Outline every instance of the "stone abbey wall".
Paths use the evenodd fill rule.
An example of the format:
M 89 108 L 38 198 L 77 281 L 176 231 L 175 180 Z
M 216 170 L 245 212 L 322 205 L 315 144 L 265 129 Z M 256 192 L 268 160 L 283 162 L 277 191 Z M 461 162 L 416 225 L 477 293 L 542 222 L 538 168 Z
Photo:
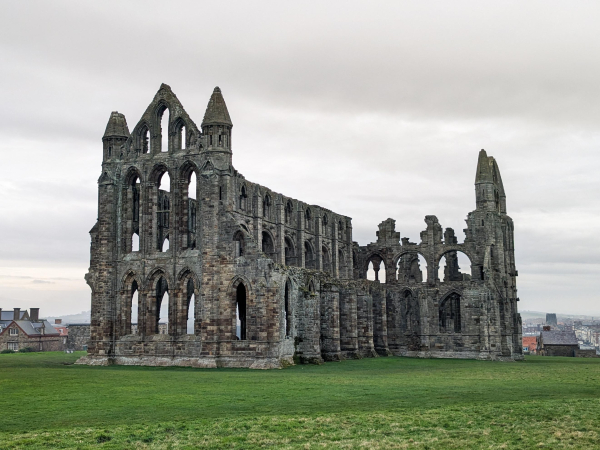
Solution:
M 245 179 L 232 165 L 232 123 L 219 87 L 214 90 L 200 128 L 192 121 L 171 89 L 163 84 L 131 134 L 123 114 L 112 112 L 103 139 L 103 162 L 99 185 L 98 221 L 91 230 L 91 263 L 86 279 L 92 290 L 92 319 L 88 355 L 78 362 L 88 364 L 123 364 L 271 368 L 288 364 L 394 354 L 411 356 L 504 359 L 521 359 L 520 318 L 517 309 L 512 221 L 506 214 L 505 196 L 496 161 L 481 150 L 476 172 L 476 209 L 468 215 L 465 242 L 459 245 L 452 229 L 443 230 L 435 216 L 426 216 L 420 244 L 400 237 L 391 218 L 380 223 L 377 242 L 362 247 L 352 240 L 351 218 L 283 195 Z M 470 259 L 472 276 L 460 272 L 457 256 L 460 251 Z M 385 267 L 385 281 L 366 280 L 369 263 L 376 271 Z M 438 269 L 443 256 L 446 262 L 443 279 L 439 280 Z M 168 317 L 159 317 L 163 300 L 168 303 Z M 160 334 L 159 322 L 168 321 L 168 334 Z M 426 262 L 429 271 L 420 266 L 419 256 Z M 193 330 L 187 327 L 193 313 Z

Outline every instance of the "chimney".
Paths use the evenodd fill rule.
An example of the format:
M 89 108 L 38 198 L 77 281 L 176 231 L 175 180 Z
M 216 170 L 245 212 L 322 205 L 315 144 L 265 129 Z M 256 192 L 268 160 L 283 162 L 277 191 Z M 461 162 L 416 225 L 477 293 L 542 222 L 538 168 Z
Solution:
M 58 325 L 62 324 L 62 319 L 55 319 L 55 324 Z
M 33 322 L 37 322 L 39 319 L 39 308 L 30 308 L 30 320 Z
M 20 320 L 20 308 L 14 308 L 14 313 L 13 320 Z

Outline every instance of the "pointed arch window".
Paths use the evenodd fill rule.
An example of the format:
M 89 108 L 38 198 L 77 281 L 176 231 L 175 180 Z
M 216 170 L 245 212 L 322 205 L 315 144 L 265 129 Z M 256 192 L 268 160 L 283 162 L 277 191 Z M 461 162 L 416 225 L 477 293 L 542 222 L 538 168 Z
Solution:
M 311 224 L 312 220 L 312 214 L 310 208 L 308 208 L 305 212 L 305 228 L 310 231 L 312 228 Z
M 322 270 L 330 274 L 332 273 L 332 269 L 330 252 L 326 246 L 322 246 L 322 263 L 323 265 Z
M 284 241 L 285 247 L 285 264 L 289 266 L 292 266 L 296 264 L 296 257 L 294 247 L 292 240 L 288 237 L 285 237 Z
M 457 333 L 461 332 L 461 295 L 455 292 L 449 295 L 440 303 L 439 310 L 439 326 L 440 332 L 453 332 Z
M 244 236 L 242 232 L 238 231 L 234 236 L 235 252 L 234 256 L 237 258 L 243 256 L 245 253 L 245 247 Z
M 186 334 L 195 334 L 195 310 L 196 312 L 195 303 L 195 294 L 194 283 L 191 277 L 187 280 L 186 291 Z
M 155 299 L 154 303 L 152 306 L 152 311 L 154 318 L 153 322 L 151 324 L 152 328 L 151 330 L 153 334 L 161 334 L 161 323 L 168 322 L 169 310 L 169 295 L 168 293 L 169 289 L 168 284 L 165 278 L 161 277 L 158 281 L 156 286 Z M 166 334 L 164 331 L 162 334 Z
M 160 126 L 160 141 L 159 139 L 160 147 L 159 152 L 169 152 L 169 133 L 170 115 L 170 111 L 164 104 L 157 110 L 157 121 Z
M 292 202 L 288 200 L 285 207 L 285 223 L 289 225 L 293 224 L 292 223 L 293 211 L 293 207 Z
M 241 283 L 237 286 L 236 293 L 236 306 L 235 310 L 236 312 L 236 330 L 235 335 L 238 340 L 247 340 L 247 322 L 246 318 L 247 304 L 247 294 L 246 289 L 243 283 Z
M 267 219 L 271 219 L 271 198 L 269 194 L 266 194 L 263 200 L 263 217 Z
M 248 196 L 247 195 L 247 191 L 245 186 L 242 186 L 240 192 L 239 201 L 239 205 L 238 205 L 240 210 L 246 210 L 247 208 L 247 200 Z
M 305 268 L 312 269 L 316 268 L 315 267 L 315 257 L 314 252 L 311 245 L 308 241 L 305 241 L 304 245 L 305 259 Z
M 274 245 L 273 240 L 268 232 L 264 231 L 262 233 L 262 250 L 267 256 L 272 257 L 273 257 L 274 251 Z

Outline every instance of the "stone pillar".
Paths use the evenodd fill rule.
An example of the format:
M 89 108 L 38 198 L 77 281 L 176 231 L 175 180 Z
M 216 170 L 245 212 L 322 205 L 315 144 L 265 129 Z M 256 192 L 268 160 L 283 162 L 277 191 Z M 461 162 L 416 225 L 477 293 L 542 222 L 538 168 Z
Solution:
M 353 359 L 359 356 L 358 348 L 357 315 L 357 292 L 353 289 L 346 288 L 340 290 L 339 296 L 340 348 L 342 357 Z
M 284 205 L 281 199 L 281 196 L 277 196 L 275 207 L 275 219 L 277 230 L 277 234 L 276 238 L 277 242 L 274 243 L 275 247 L 275 251 L 277 255 L 277 259 L 280 264 L 284 265 L 286 264 L 285 255 L 285 216 Z
M 385 295 L 385 288 L 377 286 L 374 286 L 371 290 L 371 294 L 373 298 L 373 318 L 374 328 L 373 326 L 374 343 L 375 349 L 379 355 L 386 356 L 391 354 L 388 347 L 387 334 L 387 319 Z
M 337 361 L 341 359 L 339 320 L 339 292 L 337 286 L 332 286 L 326 290 L 321 289 L 320 295 L 321 299 L 321 352 L 324 360 L 329 361 Z
M 298 266 L 303 268 L 306 267 L 305 255 L 304 248 L 304 244 L 305 236 L 304 229 L 305 225 L 304 212 L 301 207 L 297 212 L 297 216 L 298 220 L 297 219 L 298 248 L 298 252 L 297 256 Z
M 332 276 L 335 278 L 343 278 L 340 274 L 340 264 L 338 252 L 339 252 L 338 229 L 338 224 L 336 220 L 332 220 L 331 228 L 332 232 L 331 247 L 331 254 Z
M 371 294 L 361 291 L 357 291 L 357 337 L 359 352 L 361 356 L 366 357 L 378 356 L 375 351 L 373 339 L 373 302 Z
M 320 363 L 324 361 L 321 355 L 320 335 L 321 337 L 320 323 L 321 319 L 320 306 L 320 297 L 317 292 L 301 291 L 297 291 L 297 295 L 299 307 L 296 315 L 297 319 L 297 344 L 296 351 L 301 362 L 308 363 Z
M 322 234 L 322 217 L 318 212 L 312 220 L 316 221 L 315 222 L 315 268 L 318 270 L 324 270 L 323 264 L 322 245 L 323 245 Z

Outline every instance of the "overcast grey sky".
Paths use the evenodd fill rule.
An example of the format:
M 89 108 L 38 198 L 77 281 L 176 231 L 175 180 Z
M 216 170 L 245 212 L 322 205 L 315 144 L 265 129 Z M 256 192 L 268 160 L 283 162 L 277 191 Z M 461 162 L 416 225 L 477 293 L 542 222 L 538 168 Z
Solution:
M 478 150 L 483 148 L 498 161 L 507 194 L 508 214 L 514 219 L 520 309 L 600 315 L 597 281 L 600 274 L 600 184 L 598 173 L 600 162 L 600 2 L 368 1 L 212 2 L 141 1 L 63 2 L 0 2 L 0 78 L 2 89 L 0 116 L 0 209 L 0 308 L 40 306 L 43 316 L 73 313 L 90 309 L 90 292 L 83 278 L 89 263 L 89 230 L 95 224 L 97 189 L 102 150 L 101 138 L 111 111 L 125 113 L 131 131 L 163 81 L 171 86 L 194 121 L 199 125 L 214 85 L 221 87 L 234 124 L 234 166 L 249 179 L 304 201 L 324 206 L 353 218 L 354 238 L 362 245 L 374 241 L 378 223 L 392 216 L 402 236 L 417 242 L 426 214 L 436 214 L 443 227 L 453 227 L 462 241 L 465 215 L 475 207 L 474 181 Z

